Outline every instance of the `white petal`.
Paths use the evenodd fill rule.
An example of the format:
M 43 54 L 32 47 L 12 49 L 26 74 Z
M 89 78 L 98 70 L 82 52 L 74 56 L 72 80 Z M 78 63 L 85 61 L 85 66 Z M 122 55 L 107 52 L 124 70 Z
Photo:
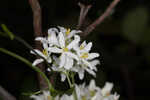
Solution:
M 90 74 L 94 76 L 95 77 L 96 77 L 96 73 L 92 70 L 87 68 L 85 70 Z
M 67 31 L 66 28 L 59 26 L 57 27 L 61 30 L 59 31 L 65 33 Z
M 48 39 L 49 43 L 55 45 L 59 46 L 58 45 L 58 41 L 55 33 L 51 33 L 50 35 L 49 33 Z
M 48 70 L 46 71 L 51 72 L 51 69 L 49 68 L 46 69 Z
M 36 59 L 33 63 L 32 65 L 35 66 L 44 61 L 43 59 Z
M 92 65 L 87 61 L 84 59 L 82 59 L 83 63 L 91 69 L 93 69 Z
M 35 40 L 38 41 L 42 41 L 40 42 L 46 41 L 46 38 L 42 37 L 36 37 Z
M 113 87 L 113 84 L 108 82 L 106 82 L 104 87 L 103 88 L 101 92 L 102 92 L 103 96 L 105 96 L 109 93 L 110 93 Z
M 48 50 L 49 52 L 56 53 L 62 53 L 62 49 L 60 49 L 56 47 L 49 47 Z
M 59 36 L 58 34 L 59 39 L 59 43 L 61 48 L 64 48 L 65 46 L 65 38 L 62 32 L 59 32 Z
M 66 57 L 66 62 L 64 68 L 68 70 L 71 68 L 72 68 L 73 64 L 73 59 L 69 57 Z
M 69 50 L 73 48 L 75 45 L 79 43 L 80 39 L 80 38 L 77 34 L 74 39 L 67 47 Z
M 63 52 L 62 55 L 60 57 L 60 61 L 59 68 L 60 68 L 64 67 L 66 60 L 66 56 Z
M 40 50 L 36 49 L 33 50 L 42 57 L 46 59 L 47 58 Z
M 49 29 L 48 30 L 48 34 L 54 33 L 58 33 L 58 29 L 56 28 L 51 28 Z
M 91 42 L 87 44 L 83 50 L 83 51 L 88 52 L 90 51 L 92 46 L 92 42 Z
M 61 73 L 60 76 L 61 74 L 61 81 L 64 82 L 66 78 L 66 75 Z
M 95 90 L 96 87 L 95 80 L 91 80 L 90 82 L 89 89 L 91 91 Z
M 70 52 L 66 52 L 67 56 L 68 56 L 78 61 L 79 61 L 79 60 L 78 56 Z
M 83 80 L 84 76 L 84 69 L 80 69 L 78 72 L 78 73 L 80 80 Z
M 51 57 L 47 57 L 46 61 L 49 63 L 53 62 L 52 61 Z
M 97 53 L 90 53 L 88 56 L 87 60 L 91 60 L 97 57 L 99 57 L 99 54 Z
M 68 36 L 67 38 L 71 38 L 77 33 L 81 33 L 83 31 L 77 30 L 72 30 Z

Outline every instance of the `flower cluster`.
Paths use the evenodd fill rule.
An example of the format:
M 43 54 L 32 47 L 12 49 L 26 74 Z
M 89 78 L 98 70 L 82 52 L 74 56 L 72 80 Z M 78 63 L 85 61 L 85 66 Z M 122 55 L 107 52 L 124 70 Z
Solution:
M 97 71 L 96 65 L 100 63 L 98 62 L 100 61 L 93 59 L 100 56 L 99 55 L 98 53 L 90 53 L 91 48 L 92 46 L 92 42 L 86 43 L 86 41 L 80 44 L 80 36 L 76 34 L 82 32 L 78 30 L 74 30 L 66 29 L 65 28 L 59 26 L 57 30 L 57 28 L 50 28 L 48 31 L 48 36 L 46 37 L 38 37 L 34 40 L 41 42 L 43 46 L 43 50 L 42 51 L 35 49 L 34 51 L 36 52 L 31 51 L 31 53 L 40 55 L 41 57 L 40 59 L 36 59 L 33 63 L 34 66 L 44 61 L 44 60 L 51 64 L 53 66 L 47 69 L 50 71 L 51 70 L 60 72 L 61 74 L 61 79 L 63 82 L 66 78 L 66 74 L 65 76 L 66 71 L 70 71 L 77 72 L 79 76 L 80 80 L 84 78 L 84 72 L 86 71 L 91 74 L 91 75 L 96 76 L 95 71 Z
M 36 50 L 30 52 L 41 57 L 33 62 L 33 66 L 35 66 L 40 63 L 44 61 L 45 61 L 51 66 L 46 69 L 49 71 L 55 71 L 60 72 L 61 77 L 61 81 L 63 81 L 67 78 L 70 88 L 74 88 L 74 92 L 70 95 L 63 93 L 65 94 L 57 94 L 54 98 L 51 94 L 50 91 L 43 91 L 43 93 L 38 95 L 34 95 L 30 96 L 35 100 L 118 100 L 120 96 L 115 93 L 116 94 L 111 94 L 111 91 L 113 87 L 113 83 L 106 82 L 106 83 L 103 88 L 100 88 L 95 85 L 95 81 L 93 79 L 87 87 L 85 84 L 79 85 L 75 84 L 74 79 L 74 73 L 78 73 L 79 78 L 82 80 L 84 76 L 85 71 L 94 76 L 96 76 L 96 72 L 97 70 L 96 65 L 100 63 L 98 59 L 94 59 L 98 57 L 99 57 L 99 53 L 91 53 L 90 51 L 92 46 L 92 42 L 87 43 L 86 41 L 81 42 L 80 37 L 78 33 L 82 32 L 78 30 L 72 30 L 64 28 L 59 26 L 58 28 L 50 28 L 48 31 L 48 36 L 46 37 L 38 37 L 34 40 L 41 42 L 43 46 L 43 50 L 41 51 L 37 49 Z M 70 77 L 71 78 L 73 79 L 71 81 Z
M 108 82 L 107 82 L 103 88 L 100 88 L 95 85 L 95 81 L 93 80 L 92 79 L 89 85 L 90 86 L 85 86 L 85 83 L 81 85 L 76 85 L 75 87 L 77 95 L 77 99 L 80 100 L 117 100 L 119 99 L 119 95 L 117 93 L 111 94 L 111 91 L 113 87 L 113 84 Z M 43 91 L 43 94 L 37 95 L 33 95 L 30 97 L 36 100 L 51 100 L 52 96 L 50 95 L 48 91 Z M 61 96 L 56 96 L 56 97 L 52 99 L 54 100 L 74 100 L 73 94 L 69 95 L 65 94 Z

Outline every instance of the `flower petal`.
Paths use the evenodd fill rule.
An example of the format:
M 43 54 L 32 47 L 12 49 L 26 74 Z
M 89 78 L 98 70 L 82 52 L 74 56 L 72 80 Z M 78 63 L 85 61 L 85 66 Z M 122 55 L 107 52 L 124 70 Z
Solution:
M 84 69 L 80 69 L 79 71 L 78 69 L 78 73 L 80 80 L 83 80 L 84 76 Z
M 62 32 L 59 32 L 59 36 L 58 34 L 59 39 L 59 43 L 61 48 L 64 48 L 65 46 L 65 38 Z
M 96 77 L 96 73 L 92 70 L 87 68 L 85 70 L 90 74 L 94 76 L 95 77 Z
M 99 57 L 99 54 L 97 53 L 91 53 L 87 56 L 89 57 L 85 59 L 90 60 L 91 60 L 97 57 Z
M 60 49 L 56 47 L 49 47 L 48 50 L 49 52 L 56 53 L 62 53 L 62 49 Z
M 67 38 L 71 38 L 77 33 L 81 33 L 83 31 L 77 30 L 72 30 L 68 36 Z
M 83 51 L 88 52 L 90 51 L 92 46 L 92 42 L 90 42 L 84 47 Z
M 44 61 L 43 59 L 36 59 L 33 63 L 32 65 L 35 66 Z
M 93 69 L 92 65 L 87 61 L 84 59 L 82 59 L 83 63 L 91 69 Z
M 74 39 L 67 47 L 69 50 L 73 48 L 75 45 L 79 43 L 80 39 L 81 38 L 77 35 L 75 35 Z
M 56 28 L 51 28 L 49 29 L 48 30 L 48 34 L 54 33 L 58 33 L 58 29 Z
M 67 56 L 69 56 L 69 57 L 74 59 L 78 61 L 79 60 L 78 56 L 70 52 L 66 52 Z
M 35 52 L 45 59 L 47 58 L 40 50 L 36 49 L 34 49 Z
M 62 73 L 60 74 L 61 76 L 61 81 L 64 82 L 66 78 L 66 75 Z
M 66 62 L 64 68 L 68 70 L 71 68 L 72 68 L 73 64 L 73 59 L 69 57 L 66 57 Z
M 54 32 L 50 34 L 49 34 L 48 38 L 48 42 L 51 44 L 59 46 L 58 45 L 58 41 L 55 33 Z
M 60 61 L 59 68 L 60 68 L 64 67 L 66 60 L 66 56 L 63 52 L 60 57 Z

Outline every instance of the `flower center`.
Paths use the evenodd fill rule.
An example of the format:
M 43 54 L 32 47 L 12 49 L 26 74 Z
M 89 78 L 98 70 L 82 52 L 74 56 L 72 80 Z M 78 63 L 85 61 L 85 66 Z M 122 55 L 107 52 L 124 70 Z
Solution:
M 87 58 L 88 57 L 88 53 L 83 53 L 81 56 L 81 58 Z
M 51 100 L 51 97 L 49 96 L 47 96 L 47 100 Z
M 82 100 L 86 100 L 86 96 L 82 96 L 81 99 Z
M 80 45 L 80 50 L 84 49 L 84 46 L 82 45 Z
M 92 90 L 94 91 L 90 91 L 90 96 L 94 97 L 92 96 L 94 96 L 96 91 Z
M 67 35 L 69 35 L 71 30 L 69 29 L 71 28 L 67 29 L 66 34 Z
M 48 56 L 47 50 L 44 49 L 43 52 L 44 55 L 47 56 Z
M 64 53 L 65 52 L 68 52 L 69 51 L 68 48 L 64 47 L 66 48 L 63 48 Z

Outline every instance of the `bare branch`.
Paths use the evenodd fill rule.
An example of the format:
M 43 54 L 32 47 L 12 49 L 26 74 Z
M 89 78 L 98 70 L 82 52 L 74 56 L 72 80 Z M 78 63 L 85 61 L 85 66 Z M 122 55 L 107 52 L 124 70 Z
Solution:
M 29 0 L 29 3 L 32 9 L 33 13 L 33 21 L 34 31 L 34 35 L 35 37 L 42 36 L 42 22 L 41 9 L 40 5 L 38 1 L 39 0 Z M 44 79 L 39 75 L 38 74 L 39 84 L 41 89 L 46 88 L 47 88 L 47 85 Z M 40 50 L 42 50 L 42 47 L 40 43 L 39 42 L 35 42 L 35 47 Z M 41 70 L 41 71 L 45 72 L 45 68 L 44 64 L 39 64 L 38 66 Z
M 80 29 L 84 22 L 86 16 L 89 10 L 92 6 L 93 5 L 85 5 L 79 2 L 78 5 L 79 5 L 81 10 L 80 11 L 79 21 L 78 22 L 77 29 Z
M 100 25 L 104 20 L 107 16 L 109 16 L 114 7 L 118 4 L 120 0 L 114 0 L 108 7 L 104 13 L 97 19 L 91 24 L 86 28 L 82 35 L 85 36 L 86 36 L 96 28 L 96 26 Z
M 1 86 L 0 87 L 0 98 L 3 100 L 16 100 L 16 98 L 9 93 Z

